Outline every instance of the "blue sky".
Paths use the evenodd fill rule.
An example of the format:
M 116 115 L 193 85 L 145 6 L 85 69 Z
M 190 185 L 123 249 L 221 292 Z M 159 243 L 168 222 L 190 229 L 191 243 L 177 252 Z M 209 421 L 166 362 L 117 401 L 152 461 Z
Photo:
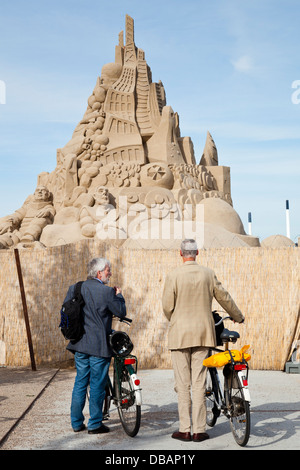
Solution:
M 38 173 L 45 171 L 53 171 L 56 166 L 56 149 L 64 146 L 70 139 L 75 127 L 85 112 L 88 99 L 104 64 L 114 61 L 114 54 L 119 32 L 124 29 L 126 13 L 135 19 L 135 44 L 144 50 L 154 81 L 162 80 L 166 91 L 167 103 L 179 114 L 181 134 L 192 137 L 197 160 L 200 161 L 208 130 L 213 135 L 218 151 L 220 165 L 230 166 L 232 195 L 234 206 L 248 231 L 247 213 L 252 212 L 252 233 L 262 239 L 275 234 L 286 235 L 285 200 L 290 202 L 291 237 L 295 242 L 300 234 L 300 95 L 299 30 L 300 2 L 296 0 L 253 0 L 249 2 L 238 0 L 185 0 L 119 1 L 105 2 L 101 0 L 13 0 L 0 3 L 0 217 L 8 215 L 21 206 L 27 196 L 35 190 Z

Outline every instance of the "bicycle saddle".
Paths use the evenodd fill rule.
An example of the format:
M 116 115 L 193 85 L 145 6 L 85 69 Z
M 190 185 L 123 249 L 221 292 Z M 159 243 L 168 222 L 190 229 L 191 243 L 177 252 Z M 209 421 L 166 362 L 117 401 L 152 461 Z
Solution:
M 239 333 L 235 331 L 231 331 L 225 328 L 224 329 L 222 333 L 221 333 L 220 337 L 223 342 L 236 342 L 239 337 L 240 337 Z

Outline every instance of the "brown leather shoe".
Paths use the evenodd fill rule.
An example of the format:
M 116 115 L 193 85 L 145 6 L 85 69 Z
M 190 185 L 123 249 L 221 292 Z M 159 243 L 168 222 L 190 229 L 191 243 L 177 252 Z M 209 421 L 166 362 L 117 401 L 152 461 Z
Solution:
M 191 436 L 190 432 L 183 432 L 177 431 L 172 434 L 172 438 L 177 439 L 183 441 L 191 441 Z
M 207 439 L 209 439 L 209 435 L 208 434 L 204 432 L 205 433 L 194 433 L 193 436 L 192 440 L 195 442 L 199 442 L 203 441 Z

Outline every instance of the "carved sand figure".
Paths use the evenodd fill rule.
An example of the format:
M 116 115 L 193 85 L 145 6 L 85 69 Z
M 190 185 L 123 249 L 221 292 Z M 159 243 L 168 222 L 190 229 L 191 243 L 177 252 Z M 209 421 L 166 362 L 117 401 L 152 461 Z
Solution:
M 52 196 L 48 189 L 43 186 L 37 186 L 37 187 L 33 195 L 28 197 L 21 208 L 15 211 L 12 215 L 8 216 L 4 222 L 0 225 L 0 249 L 9 248 L 21 242 L 33 242 L 38 240 L 45 226 L 53 223 L 55 212 L 51 198 Z
M 82 233 L 85 237 L 92 238 L 96 236 L 101 239 L 110 239 L 108 238 L 118 239 L 125 238 L 125 232 L 119 227 L 118 220 L 114 206 L 110 202 L 108 189 L 103 186 L 98 186 L 93 194 L 94 204 L 91 206 L 86 205 L 81 208 L 79 215 L 80 224 Z

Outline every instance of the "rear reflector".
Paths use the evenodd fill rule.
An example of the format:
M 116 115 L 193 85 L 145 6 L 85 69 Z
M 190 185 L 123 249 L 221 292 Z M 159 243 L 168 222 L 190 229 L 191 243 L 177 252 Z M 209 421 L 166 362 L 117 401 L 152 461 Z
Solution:
M 135 364 L 136 360 L 133 358 L 128 358 L 124 360 L 124 364 L 126 365 Z
M 134 382 L 134 384 L 138 386 L 139 384 L 140 386 L 140 380 L 138 379 L 137 378 Z
M 235 364 L 234 367 L 234 369 L 238 371 L 243 370 L 244 370 L 248 367 L 244 364 Z

